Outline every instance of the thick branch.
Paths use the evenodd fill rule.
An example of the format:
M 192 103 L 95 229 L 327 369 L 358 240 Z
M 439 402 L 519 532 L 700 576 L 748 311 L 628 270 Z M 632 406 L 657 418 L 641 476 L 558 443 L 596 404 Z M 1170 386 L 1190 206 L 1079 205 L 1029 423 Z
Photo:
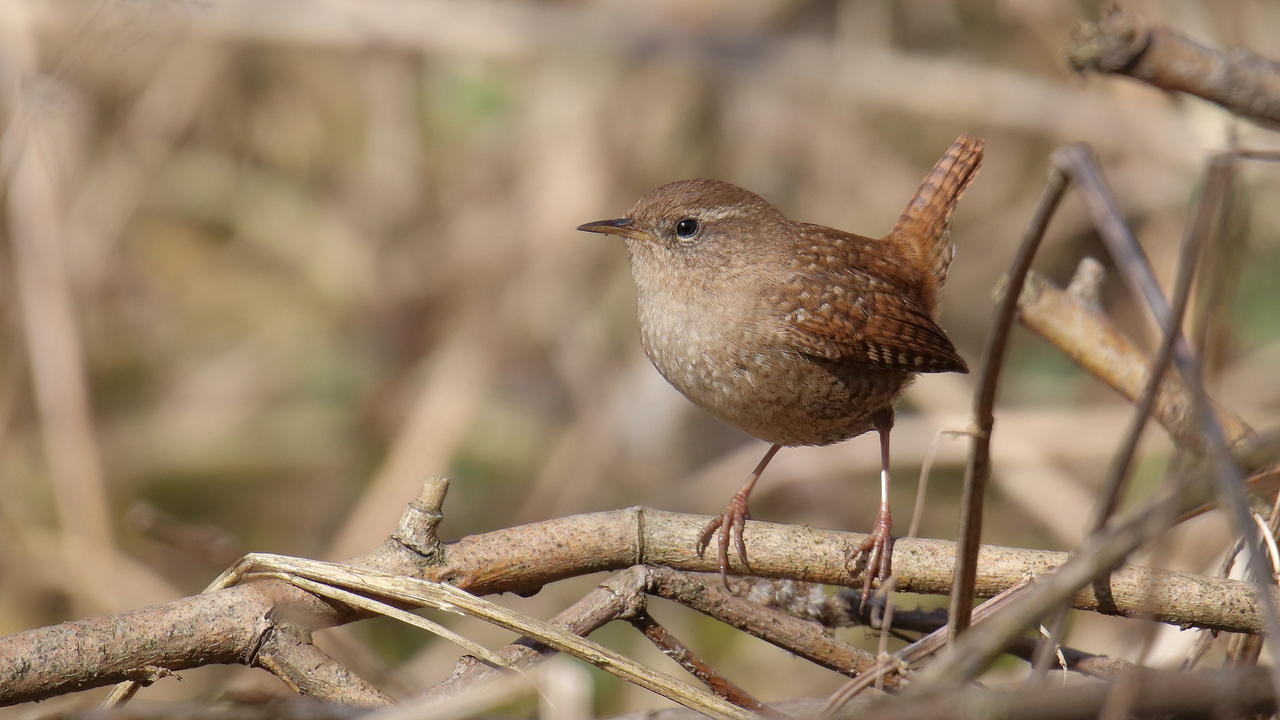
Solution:
M 1136 15 L 1112 8 L 1096 23 L 1086 23 L 1079 28 L 1066 52 L 1068 61 L 1075 70 L 1123 74 L 1165 90 L 1185 92 L 1213 102 L 1242 117 L 1272 123 L 1280 123 L 1280 64 L 1245 48 L 1235 48 L 1225 51 L 1200 45 L 1166 26 L 1150 24 Z
M 20 702 L 126 680 L 141 666 L 159 666 L 175 670 L 215 663 L 247 662 L 257 646 L 269 614 L 312 629 L 350 621 L 358 617 L 279 582 L 262 581 L 116 615 L 69 622 L 0 638 L 0 704 Z M 565 517 L 468 537 L 443 547 L 443 564 L 434 567 L 399 543 L 354 560 L 350 564 L 451 582 L 474 593 L 531 592 L 552 581 L 644 563 L 703 572 L 716 571 L 716 560 L 699 558 L 693 551 L 694 539 L 708 518 L 639 508 Z M 1128 616 L 1149 611 L 1157 620 L 1177 624 L 1256 634 L 1262 625 L 1253 591 L 1242 582 L 1136 567 L 1117 570 L 1106 585 L 1110 591 L 1102 611 L 1090 588 L 1075 595 L 1074 607 Z M 863 541 L 863 534 L 750 522 L 746 534 L 749 554 L 757 574 L 828 584 L 855 584 L 843 565 L 848 547 Z M 895 547 L 895 567 L 900 591 L 940 594 L 950 592 L 955 544 L 942 540 L 900 539 Z M 1032 574 L 1040 574 L 1067 561 L 1067 553 L 983 546 L 976 586 L 977 595 L 991 596 Z
M 181 670 L 213 664 L 267 665 L 281 660 L 270 636 L 284 625 L 301 632 L 350 622 L 362 616 L 284 583 L 267 579 L 107 616 L 76 620 L 0 638 L 0 705 L 13 704 L 140 678 L 146 668 Z M 409 504 L 395 533 L 377 549 L 348 561 L 353 566 L 401 574 L 416 574 L 439 555 L 433 535 L 447 482 L 439 478 L 425 482 L 421 496 Z M 258 653 L 266 650 L 269 656 L 259 663 Z M 357 680 L 351 688 L 359 690 L 366 686 Z
M 876 667 L 876 658 L 866 651 L 845 643 L 830 633 L 820 623 L 796 617 L 746 598 L 737 597 L 691 575 L 666 568 L 654 568 L 651 574 L 650 592 L 707 615 L 826 668 L 851 676 L 857 675 Z
M 256 654 L 256 664 L 278 676 L 292 689 L 301 695 L 347 706 L 377 707 L 391 704 L 396 701 L 326 654 L 310 641 L 309 634 L 285 626 L 271 632 Z
M 452 581 L 476 593 L 533 591 L 544 584 L 572 576 L 640 563 L 704 572 L 716 571 L 715 558 L 699 558 L 692 548 L 705 517 L 638 508 L 562 518 L 465 538 L 446 547 L 446 563 L 427 574 L 432 579 Z M 1118 570 L 1111 578 L 1106 613 L 1132 616 L 1148 610 L 1160 621 L 1241 632 L 1258 632 L 1261 626 L 1253 594 L 1244 583 L 1135 567 Z M 849 576 L 844 564 L 848 546 L 863 542 L 864 534 L 750 522 L 745 536 L 756 575 L 851 586 L 862 579 Z M 895 569 L 899 591 L 934 594 L 949 594 L 955 545 L 949 541 L 903 538 L 895 544 Z M 975 592 L 987 598 L 1020 581 L 1027 574 L 1040 574 L 1067 561 L 1067 553 L 983 545 Z M 1098 611 L 1097 600 L 1088 589 L 1076 597 L 1074 607 Z M 1148 597 L 1151 586 L 1158 589 L 1154 597 Z

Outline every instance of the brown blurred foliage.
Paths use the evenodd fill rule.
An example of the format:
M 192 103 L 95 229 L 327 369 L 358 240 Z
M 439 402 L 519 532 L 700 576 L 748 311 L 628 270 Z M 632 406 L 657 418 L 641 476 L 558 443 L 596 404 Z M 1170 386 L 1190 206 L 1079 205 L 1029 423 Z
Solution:
M 337 559 L 377 543 L 427 474 L 454 478 L 443 533 L 452 536 L 577 512 L 642 504 L 689 512 L 717 511 L 764 446 L 702 414 L 657 377 L 637 344 L 630 280 L 618 244 L 572 231 L 578 223 L 621 214 L 648 187 L 683 177 L 718 177 L 761 192 L 791 216 L 876 236 L 886 231 L 935 157 L 963 130 L 988 139 L 987 162 L 955 217 L 958 248 L 941 320 L 971 365 L 977 363 L 996 285 L 1043 181 L 1049 150 L 1068 141 L 1092 143 L 1156 268 L 1167 278 L 1203 156 L 1235 136 L 1244 147 L 1276 147 L 1276 138 L 1194 100 L 1168 97 L 1132 82 L 1071 77 L 1059 59 L 1070 28 L 1098 3 L 908 1 L 412 3 L 13 0 L 0 9 L 0 115 L 6 122 L 0 294 L 0 633 L 193 593 L 245 548 Z M 1021 335 L 1004 389 L 987 542 L 1067 548 L 1077 540 L 1129 406 L 1039 342 Z M 1215 396 L 1248 420 L 1275 410 L 1280 294 L 1272 279 L 1280 251 L 1280 204 L 1251 201 L 1280 192 L 1280 172 L 1251 165 L 1224 264 L 1228 298 L 1199 305 L 1194 323 L 1210 323 Z M 833 448 L 784 450 L 766 476 L 752 506 L 758 518 L 862 530 L 874 516 L 876 442 L 861 438 Z M 685 616 L 664 618 L 728 674 L 767 700 L 829 691 L 831 678 L 743 635 Z M 937 430 L 966 425 L 970 378 L 926 376 L 909 391 L 895 438 L 895 506 L 909 508 L 920 463 Z M 1203 39 L 1280 56 L 1280 7 L 1266 1 L 1148 2 L 1132 4 Z M 371 654 L 336 636 L 355 666 L 412 689 L 437 680 L 457 651 L 375 623 L 356 631 Z M 921 534 L 953 537 L 955 488 L 965 443 L 943 440 Z M 1080 256 L 1101 250 L 1071 202 L 1053 232 L 1041 269 L 1064 282 Z M 1174 534 L 1167 562 L 1187 569 L 1206 569 L 1226 543 L 1221 521 L 1209 516 Z M 1129 640 L 1113 619 L 1089 618 L 1076 628 L 1095 652 L 1123 653 Z M 1153 335 L 1118 281 L 1107 286 L 1107 308 L 1149 347 Z M 188 698 L 226 685 L 225 673 L 205 669 L 147 692 Z M 617 710 L 656 704 L 656 699 L 598 677 L 598 708 Z M 587 579 L 513 602 L 545 617 L 591 584 Z M 655 664 L 663 661 L 624 629 L 606 629 L 604 639 Z M 483 643 L 506 642 L 501 632 L 464 624 Z M 1159 478 L 1152 462 L 1135 492 Z M 278 687 L 247 672 L 238 682 Z M 1169 443 L 1149 433 L 1157 459 Z

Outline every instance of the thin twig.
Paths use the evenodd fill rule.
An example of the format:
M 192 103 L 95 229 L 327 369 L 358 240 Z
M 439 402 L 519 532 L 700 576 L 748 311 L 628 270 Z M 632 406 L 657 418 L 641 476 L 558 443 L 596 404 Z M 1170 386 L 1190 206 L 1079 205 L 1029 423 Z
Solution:
M 905 673 L 944 648 L 951 638 L 949 626 L 943 626 L 903 648 L 889 657 L 882 658 L 874 668 L 844 685 L 831 695 L 823 706 L 821 718 L 830 718 L 856 696 L 874 684 L 880 684 L 886 676 Z M 997 613 L 1030 586 L 1027 581 L 1023 581 L 989 600 L 978 608 L 972 615 L 973 624 L 981 622 Z
M 641 611 L 627 620 L 665 655 L 673 660 L 708 687 L 715 695 L 743 708 L 757 712 L 767 717 L 778 718 L 785 717 L 768 709 L 761 703 L 740 687 L 719 673 L 659 623 L 646 611 Z
M 1050 172 L 1048 183 L 1040 198 L 1027 231 L 1024 235 L 1008 277 L 1009 290 L 996 311 L 983 355 L 983 373 L 975 393 L 973 443 L 966 468 L 962 494 L 958 545 L 949 616 L 950 634 L 953 639 L 969 625 L 977 566 L 978 549 L 981 541 L 983 503 L 986 485 L 990 475 L 990 446 L 994 420 L 994 406 L 1010 332 L 1017 310 L 1017 298 L 1048 224 L 1066 189 L 1067 179 L 1055 161 Z
M 1144 252 L 1127 227 L 1092 153 L 1082 146 L 1074 146 L 1066 157 L 1067 166 L 1075 182 L 1081 186 L 1087 207 L 1101 236 L 1132 292 L 1144 299 L 1148 310 L 1161 329 L 1173 336 L 1173 360 L 1195 400 L 1196 414 L 1207 438 L 1217 498 L 1231 518 L 1234 529 L 1245 541 L 1250 576 L 1257 585 L 1268 637 L 1280 637 L 1280 617 L 1276 601 L 1272 594 L 1258 533 L 1253 523 L 1243 487 L 1242 473 L 1234 460 L 1226 434 L 1214 411 L 1205 391 L 1199 362 L 1177 327 L 1167 324 L 1172 312 L 1160 289 Z M 1280 697 L 1280 643 L 1272 643 L 1272 681 Z
M 1112 678 L 1119 672 L 1143 669 L 1139 666 L 1126 660 L 1086 652 L 1072 647 L 1062 646 L 1061 650 L 1068 668 L 1083 675 L 1104 679 Z M 829 599 L 820 610 L 814 610 L 828 623 L 834 626 L 872 625 L 868 611 L 859 609 L 859 602 L 855 599 L 842 596 L 856 591 L 844 591 Z M 894 623 L 899 632 L 916 632 L 925 635 L 946 627 L 946 609 L 939 608 L 931 610 L 920 609 L 907 611 L 895 608 Z M 1027 661 L 1032 661 L 1038 641 L 1027 637 L 1019 637 L 1006 649 L 1007 653 Z
M 1262 638 L 1249 635 L 1237 635 L 1232 636 L 1228 642 L 1227 655 L 1228 665 L 1235 666 L 1256 665 L 1261 652 Z M 1271 552 L 1272 566 L 1275 573 L 1270 579 L 1274 584 L 1280 575 L 1280 553 L 1275 546 L 1275 537 L 1280 531 L 1280 492 L 1274 499 L 1263 533 L 1268 539 L 1268 546 Z
M 1234 175 L 1233 165 L 1228 156 L 1216 156 L 1207 163 L 1205 183 L 1193 220 L 1188 224 L 1179 253 L 1173 293 L 1173 304 L 1164 322 L 1165 330 L 1131 421 L 1110 468 L 1087 532 L 1090 536 L 1100 531 L 1111 518 L 1127 485 L 1137 448 L 1161 390 L 1162 381 L 1169 366 L 1189 302 L 1198 259 L 1228 201 Z M 1045 638 L 1041 640 L 1034 663 L 1034 673 L 1037 678 L 1044 677 L 1052 649 L 1051 638 L 1061 636 L 1068 607 L 1063 606 L 1056 611 Z M 1169 523 L 1175 522 L 1177 518 L 1169 517 Z
M 599 586 L 550 622 L 578 635 L 586 635 L 613 619 L 626 619 L 644 611 L 646 592 L 676 602 L 766 641 L 818 665 L 852 676 L 875 666 L 876 658 L 865 651 L 841 641 L 818 624 L 759 603 L 754 588 L 748 598 L 737 597 L 693 574 L 662 567 L 635 566 L 620 573 Z M 464 657 L 447 680 L 428 691 L 427 697 L 450 697 L 483 680 L 495 671 Z M 513 667 L 523 667 L 554 650 L 532 638 L 522 638 L 497 653 Z
M 1173 304 L 1164 322 L 1165 330 L 1148 375 L 1148 380 L 1136 405 L 1132 419 L 1109 470 L 1102 494 L 1090 522 L 1089 533 L 1096 532 L 1106 525 L 1114 512 L 1127 485 L 1137 448 L 1156 401 L 1162 380 L 1171 361 L 1176 340 L 1187 309 L 1198 257 L 1212 230 L 1218 214 L 1224 207 L 1230 193 L 1232 172 L 1231 166 L 1212 159 L 1206 171 L 1205 189 L 1201 194 L 1196 213 L 1185 234 L 1179 254 L 1173 292 Z
M 1179 510 L 1191 507 L 1180 483 L 1134 512 L 1127 521 L 1115 523 L 1089 539 L 1080 554 L 1046 577 L 1018 603 L 1003 614 L 981 638 L 969 638 L 928 668 L 911 690 L 921 692 L 957 684 L 975 676 L 995 658 L 1008 641 L 1033 624 L 1047 609 L 1070 597 L 1075 591 L 1119 565 L 1129 553 L 1164 530 L 1164 519 L 1175 517 Z M 1067 147 L 1055 154 L 1055 163 L 1080 187 L 1094 223 L 1133 292 L 1144 299 L 1158 323 L 1172 316 L 1142 251 L 1127 228 L 1091 153 L 1085 146 Z M 1243 511 L 1246 517 L 1234 523 L 1251 547 L 1256 547 L 1256 531 L 1248 517 L 1237 470 L 1229 457 L 1223 432 L 1206 401 L 1195 363 L 1177 329 L 1160 325 L 1174 335 L 1174 360 L 1196 399 L 1197 409 L 1213 459 L 1219 497 L 1237 515 Z M 1258 586 L 1268 633 L 1275 624 L 1274 600 L 1270 587 Z M 1252 564 L 1257 565 L 1257 554 L 1251 556 Z
M 586 636 L 615 619 L 629 617 L 645 608 L 645 590 L 649 583 L 648 568 L 644 566 L 634 566 L 617 574 L 598 585 L 580 599 L 547 622 L 575 635 Z M 460 659 L 448 677 L 424 693 L 424 697 L 430 699 L 445 699 L 468 691 L 498 672 L 490 665 L 482 664 L 474 657 L 466 656 Z M 508 668 L 523 668 L 556 651 L 532 638 L 522 637 L 497 652 Z
M 1077 554 L 1053 571 L 1041 577 L 1004 611 L 989 621 L 984 632 L 967 635 L 956 642 L 950 651 L 923 670 L 908 691 L 924 693 L 957 686 L 971 679 L 983 670 L 1020 634 L 1037 623 L 1051 609 L 1073 597 L 1079 590 L 1092 584 L 1095 592 L 1107 598 L 1114 588 L 1112 569 L 1119 566 L 1129 554 L 1149 540 L 1165 531 L 1165 518 L 1189 502 L 1183 487 L 1175 487 L 1164 492 L 1088 539 Z M 1163 595 L 1169 588 L 1159 586 Z M 1142 590 L 1144 600 L 1147 594 L 1145 585 Z
M 892 576 L 876 591 L 877 599 L 876 605 L 883 606 L 883 614 L 880 620 L 880 630 L 877 649 L 877 659 L 882 660 L 888 657 L 888 643 L 893 629 L 894 611 L 893 594 L 896 588 L 895 580 Z M 883 691 L 885 683 L 883 675 L 878 675 L 875 681 L 875 688 Z
M 921 523 L 926 503 L 929 477 L 943 438 L 955 438 L 970 435 L 969 431 L 959 430 L 938 429 L 923 459 L 918 479 L 916 496 L 908 531 L 904 537 L 916 537 Z
M 288 577 L 290 583 L 300 578 L 391 600 L 466 614 L 515 632 L 532 637 L 549 646 L 572 655 L 610 673 L 681 704 L 714 717 L 746 720 L 754 715 L 696 687 L 646 667 L 615 651 L 547 623 L 496 604 L 448 584 L 368 570 L 358 570 L 345 565 L 269 554 L 250 554 L 216 580 L 215 584 L 236 584 L 252 574 L 264 572 Z

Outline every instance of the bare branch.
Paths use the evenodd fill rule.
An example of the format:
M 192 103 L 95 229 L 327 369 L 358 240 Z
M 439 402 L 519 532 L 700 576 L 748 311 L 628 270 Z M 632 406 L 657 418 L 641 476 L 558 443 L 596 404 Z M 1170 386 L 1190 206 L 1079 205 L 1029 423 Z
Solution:
M 254 574 L 269 574 L 315 593 L 360 607 L 367 601 L 377 599 L 369 610 L 419 626 L 426 620 L 385 603 L 394 603 L 463 614 L 530 637 L 634 684 L 713 717 L 745 720 L 755 715 L 693 685 L 647 667 L 607 647 L 556 627 L 542 620 L 513 610 L 446 583 L 396 574 L 358 569 L 346 565 L 279 555 L 249 554 L 214 582 L 215 588 L 241 582 Z M 489 655 L 484 647 L 459 637 L 463 644 L 472 647 L 475 653 Z M 495 655 L 492 662 L 501 662 Z
M 285 627 L 270 633 L 256 656 L 257 664 L 280 678 L 297 693 L 329 702 L 352 706 L 381 706 L 393 703 L 394 699 L 380 691 L 329 656 L 312 643 L 308 635 L 295 628 Z
M 1055 153 L 1061 166 L 1079 187 L 1092 220 L 1123 278 L 1136 298 L 1141 298 L 1156 324 L 1171 336 L 1174 365 L 1188 387 L 1194 402 L 1195 415 L 1206 441 L 1217 500 L 1231 519 L 1233 528 L 1251 551 L 1245 556 L 1250 578 L 1257 584 L 1266 633 L 1273 637 L 1280 635 L 1280 615 L 1261 548 L 1261 540 L 1248 505 L 1243 484 L 1243 474 L 1232 454 L 1228 435 L 1212 408 L 1204 386 L 1200 362 L 1178 328 L 1170 323 L 1173 313 L 1161 289 L 1144 251 L 1128 227 L 1092 151 L 1085 145 L 1072 145 Z M 1274 665 L 1280 666 L 1280 645 L 1269 645 Z M 1276 694 L 1280 696 L 1280 667 L 1275 667 L 1272 678 Z
M 1234 159 L 1227 155 L 1215 157 L 1207 163 L 1205 189 L 1201 194 L 1194 219 L 1187 225 L 1179 255 L 1173 300 L 1163 324 L 1162 338 L 1136 406 L 1134 416 L 1111 465 L 1089 526 L 1089 534 L 1099 532 L 1108 522 L 1118 506 L 1122 494 L 1127 487 L 1133 460 L 1143 433 L 1159 396 L 1163 394 L 1162 381 L 1169 367 L 1188 304 L 1201 250 L 1208 242 L 1208 237 L 1218 225 L 1217 218 L 1227 204 L 1234 174 Z M 1040 643 L 1034 663 L 1036 677 L 1042 678 L 1047 671 L 1054 644 L 1052 638 L 1062 633 L 1068 608 L 1064 606 L 1058 609 L 1049 623 L 1049 630 Z M 1097 301 L 1083 300 L 1071 290 L 1077 285 L 1074 280 L 1068 292 L 1076 302 L 1099 314 Z M 1202 432 L 1202 425 L 1198 421 L 1191 427 Z M 1171 516 L 1165 521 L 1172 526 L 1177 520 Z M 1188 410 L 1194 410 L 1194 402 L 1188 398 Z M 1088 264 L 1082 260 L 1081 271 Z M 1195 439 L 1202 439 L 1198 431 Z
M 645 590 L 648 580 L 645 566 L 636 566 L 622 572 L 602 583 L 548 622 L 555 627 L 583 636 L 614 620 L 631 616 L 645 607 Z M 448 678 L 427 691 L 426 698 L 449 698 L 463 693 L 487 677 L 495 674 L 494 669 L 469 656 L 464 656 L 458 663 Z M 528 638 L 521 638 L 497 652 L 507 663 L 507 667 L 526 667 L 554 650 Z
M 0 703 L 16 703 L 130 679 L 138 667 L 155 666 L 176 670 L 214 663 L 254 663 L 254 650 L 277 617 L 313 630 L 362 617 L 278 582 L 266 580 L 114 615 L 69 622 L 0 638 Z M 566 517 L 467 537 L 441 548 L 442 564 L 432 565 L 397 541 L 351 561 L 349 565 L 449 582 L 474 593 L 531 592 L 548 583 L 573 576 L 645 563 L 701 572 L 715 572 L 715 562 L 697 557 L 692 542 L 707 518 L 638 508 Z M 1152 612 L 1157 619 L 1173 624 L 1255 633 L 1263 628 L 1254 590 L 1242 582 L 1131 566 L 1114 572 L 1100 587 L 1108 588 L 1101 603 L 1091 588 L 1065 594 L 1076 608 L 1122 615 Z M 760 575 L 828 584 L 857 584 L 844 567 L 847 546 L 863 541 L 863 534 L 752 522 L 746 537 L 755 569 Z M 943 540 L 901 539 L 894 553 L 900 591 L 937 594 L 950 592 L 955 544 Z M 983 546 L 974 593 L 989 597 L 1033 575 L 1042 574 L 1069 561 L 1067 553 Z M 1148 587 L 1159 589 L 1148 599 Z
M 1280 123 L 1280 64 L 1245 48 L 1233 48 L 1226 51 L 1204 46 L 1163 25 L 1151 24 L 1135 14 L 1111 7 L 1096 23 L 1085 23 L 1078 27 L 1066 52 L 1068 61 L 1075 70 L 1127 75 L 1164 90 L 1185 92 L 1213 102 L 1242 117 L 1269 123 Z
M 1150 360 L 1107 316 L 1096 313 L 1076 302 L 1071 295 L 1032 270 L 1019 298 L 1019 321 L 1053 344 L 1084 369 L 1132 401 L 1137 401 L 1150 376 Z M 1155 397 L 1151 415 L 1169 432 L 1177 446 L 1202 454 L 1207 444 L 1195 414 L 1193 400 L 1184 383 L 1174 373 L 1166 373 Z M 1214 407 L 1232 445 L 1251 437 L 1252 431 L 1244 422 L 1220 407 Z
M 765 706 L 740 687 L 720 674 L 659 623 L 646 611 L 642 611 L 629 619 L 630 623 L 648 639 L 665 655 L 673 660 L 708 687 L 712 692 L 734 704 L 747 709 L 759 712 L 767 717 L 785 717 L 767 710 Z
M 817 664 L 847 675 L 855 676 L 875 666 L 876 657 L 831 635 L 818 623 L 804 620 L 746 599 L 734 596 L 694 576 L 667 568 L 651 568 L 651 593 L 675 601 L 764 640 Z
M 958 552 L 953 584 L 956 592 L 952 592 L 949 619 L 950 636 L 954 638 L 969 626 L 981 533 L 983 501 L 991 470 L 990 450 L 991 436 L 994 426 L 994 405 L 1010 332 L 1017 308 L 1015 300 L 1030 270 L 1030 266 L 1050 221 L 1067 188 L 1067 179 L 1055 162 L 1048 181 L 1035 210 L 1031 223 L 1023 237 L 1009 275 L 1009 286 L 1016 289 L 1012 298 L 1002 301 L 996 312 L 984 351 L 982 376 L 974 398 L 973 444 L 967 465 L 962 493 Z
M 859 597 L 855 591 L 846 590 L 827 598 L 821 608 L 816 608 L 814 613 L 833 626 L 872 625 L 871 608 L 860 608 Z M 1121 672 L 1142 669 L 1137 665 L 1121 659 L 1095 654 L 1065 646 L 1061 649 L 1067 661 L 1068 668 L 1081 674 L 1101 679 L 1108 679 Z M 896 630 L 929 634 L 946 626 L 947 612 L 942 608 L 930 610 L 904 610 L 899 608 L 894 611 L 894 626 Z M 1028 637 L 1018 637 L 1007 649 L 1008 653 L 1027 661 L 1031 661 L 1036 645 L 1036 640 Z

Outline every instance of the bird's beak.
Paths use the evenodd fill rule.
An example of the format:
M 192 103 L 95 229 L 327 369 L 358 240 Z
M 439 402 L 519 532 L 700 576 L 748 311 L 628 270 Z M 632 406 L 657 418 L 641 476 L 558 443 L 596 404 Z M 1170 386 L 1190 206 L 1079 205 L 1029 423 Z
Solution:
M 652 236 L 648 233 L 633 225 L 632 220 L 625 218 L 597 221 L 583 224 L 577 227 L 577 230 L 582 231 L 623 236 L 638 240 L 653 240 Z

